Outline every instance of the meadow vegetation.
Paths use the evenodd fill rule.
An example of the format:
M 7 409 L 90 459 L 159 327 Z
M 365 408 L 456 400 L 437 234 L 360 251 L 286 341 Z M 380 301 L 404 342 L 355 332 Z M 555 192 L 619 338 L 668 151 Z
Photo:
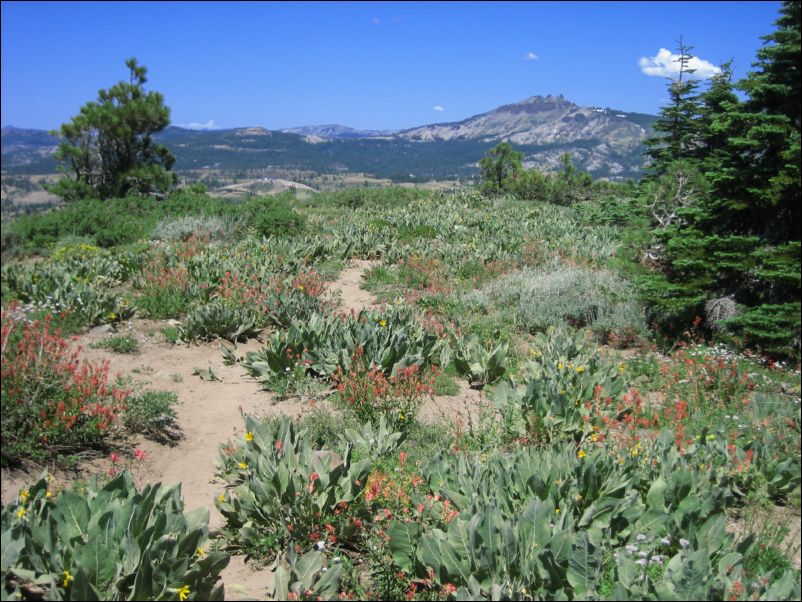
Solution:
M 498 149 L 483 166 L 490 174 L 496 160 L 512 162 L 481 189 L 446 194 L 402 189 L 335 191 L 297 200 L 290 194 L 233 204 L 211 198 L 198 186 L 174 191 L 159 199 L 146 196 L 77 200 L 54 212 L 18 218 L 4 228 L 2 279 L 2 464 L 109 453 L 110 444 L 135 431 L 159 439 L 170 426 L 176 397 L 109 380 L 108 365 L 85 362 L 65 336 L 99 325 L 118 326 L 134 315 L 165 321 L 164 338 L 174 345 L 223 339 L 222 357 L 277 397 L 324 391 L 333 402 L 296 419 L 244 416 L 242 435 L 219 445 L 217 507 L 225 522 L 210 540 L 207 512 L 184 514 L 179 486 L 137 486 L 129 471 L 113 469 L 108 479 L 61 492 L 45 476 L 2 510 L 2 596 L 29 599 L 223 599 L 218 574 L 236 552 L 275 566 L 276 599 L 474 600 L 591 599 L 783 600 L 800 598 L 799 548 L 787 550 L 778 524 L 736 537 L 727 527 L 729 515 L 785 505 L 800 514 L 800 426 L 799 317 L 789 317 L 799 298 L 799 227 L 780 241 L 744 231 L 718 232 L 709 224 L 735 210 L 712 192 L 672 211 L 685 217 L 667 229 L 656 212 L 686 178 L 711 179 L 710 157 L 657 155 L 653 177 L 639 185 L 594 182 L 566 161 L 559 175 L 519 170 L 513 149 Z M 351 259 L 373 259 L 363 283 L 382 303 L 361 312 L 342 313 L 327 283 Z M 424 421 L 419 410 L 456 381 L 482 391 L 487 404 L 467 422 Z M 136 339 L 109 338 L 103 343 L 119 353 L 135 352 Z M 793 186 L 779 176 L 771 185 L 782 208 Z M 704 247 L 711 252 L 697 279 L 683 281 Z M 261 348 L 240 355 L 237 343 L 256 338 Z M 732 294 L 732 314 L 710 303 Z M 733 244 L 744 239 L 754 243 L 735 254 Z

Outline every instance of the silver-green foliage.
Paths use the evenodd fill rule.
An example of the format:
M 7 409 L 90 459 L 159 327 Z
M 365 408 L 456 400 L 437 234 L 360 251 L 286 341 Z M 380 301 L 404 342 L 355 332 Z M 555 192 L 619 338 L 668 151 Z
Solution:
M 298 364 L 304 365 L 317 376 L 332 377 L 338 369 L 346 371 L 350 368 L 353 356 L 359 349 L 368 364 L 376 365 L 387 374 L 394 374 L 397 369 L 413 365 L 428 366 L 438 358 L 442 345 L 441 340 L 414 320 L 413 313 L 401 307 L 382 312 L 363 311 L 354 316 L 331 316 L 315 313 L 307 321 L 293 320 L 288 330 L 270 335 L 263 350 L 247 353 L 242 365 L 251 376 L 268 386 L 280 379 Z
M 234 448 L 229 443 L 223 449 L 234 449 L 233 453 L 221 452 L 217 475 L 226 483 L 227 491 L 215 503 L 226 521 L 224 531 L 234 543 L 244 546 L 257 539 L 267 537 L 278 543 L 293 541 L 308 545 L 310 534 L 319 528 L 324 518 L 331 516 L 339 504 L 352 504 L 359 496 L 366 483 L 371 463 L 369 458 L 354 462 L 350 456 L 354 444 L 349 442 L 341 452 L 314 450 L 307 440 L 303 431 L 299 432 L 286 416 L 277 423 L 259 422 L 247 415 L 245 421 L 247 437 Z M 337 541 L 346 542 L 353 538 L 356 529 L 353 523 L 336 522 Z
M 37 595 L 52 600 L 142 600 L 175 599 L 180 588 L 187 588 L 189 599 L 222 600 L 224 596 L 223 584 L 219 580 L 220 571 L 229 563 L 228 554 L 207 549 L 209 509 L 199 509 L 185 514 L 180 486 L 147 485 L 141 491 L 137 490 L 130 473 L 124 472 L 101 487 L 90 483 L 84 493 L 65 491 L 51 497 L 47 479 L 43 478 L 29 489 L 26 495 L 2 509 L 2 582 L 3 600 Z
M 628 282 L 609 270 L 596 270 L 584 267 L 568 266 L 555 261 L 545 266 L 525 269 L 503 276 L 479 290 L 466 296 L 466 301 L 480 306 L 499 305 L 512 308 L 522 328 L 530 332 L 542 331 L 551 326 L 562 328 L 566 326 L 588 328 L 601 338 L 606 338 L 612 333 L 623 333 L 631 331 L 642 335 L 646 330 L 643 308 L 635 301 L 635 291 Z
M 156 225 L 151 234 L 151 240 L 178 241 L 184 241 L 194 236 L 202 240 L 226 240 L 233 237 L 243 226 L 242 220 L 231 217 L 185 215 L 178 217 L 165 218 Z

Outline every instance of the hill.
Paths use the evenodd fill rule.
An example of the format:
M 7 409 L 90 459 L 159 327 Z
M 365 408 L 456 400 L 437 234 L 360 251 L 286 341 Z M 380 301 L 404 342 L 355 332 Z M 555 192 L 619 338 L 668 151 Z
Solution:
M 536 96 L 458 122 L 427 125 L 398 132 L 376 130 L 364 131 L 338 125 L 306 126 L 277 132 L 258 127 L 200 131 L 171 126 L 157 136 L 158 141 L 169 147 L 177 158 L 175 169 L 179 171 L 292 169 L 309 170 L 321 173 L 361 172 L 400 181 L 413 177 L 417 179 L 450 179 L 475 176 L 479 159 L 501 140 L 510 140 L 525 155 L 525 166 L 556 169 L 560 153 L 570 152 L 579 166 L 597 177 L 638 178 L 643 168 L 642 144 L 655 117 L 595 107 L 581 107 L 559 96 Z M 7 127 L 2 130 L 2 174 L 31 174 L 54 173 L 56 164 L 52 157 L 57 142 L 46 131 Z

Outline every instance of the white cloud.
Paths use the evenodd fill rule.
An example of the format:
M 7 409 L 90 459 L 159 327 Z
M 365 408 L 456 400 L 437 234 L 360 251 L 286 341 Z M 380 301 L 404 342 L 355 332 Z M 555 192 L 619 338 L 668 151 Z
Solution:
M 674 54 L 662 47 L 654 57 L 644 57 L 640 58 L 639 63 L 641 70 L 644 74 L 649 76 L 666 77 L 676 79 L 679 73 L 680 65 L 678 61 L 680 55 Z M 697 79 L 702 79 L 711 77 L 720 72 L 720 68 L 707 61 L 694 56 L 688 63 L 688 68 L 697 70 L 688 76 Z
M 433 110 L 436 111 L 441 112 L 445 110 L 443 106 L 437 105 L 433 107 Z
M 539 56 L 533 52 L 529 51 L 524 57 L 524 60 L 531 61 L 538 60 Z
M 212 130 L 217 128 L 216 124 L 214 119 L 210 119 L 207 123 L 194 122 L 188 123 L 181 126 L 188 129 L 203 130 Z
M 380 24 L 381 22 L 382 21 L 378 18 L 373 18 L 372 20 L 371 18 L 371 23 L 374 24 Z

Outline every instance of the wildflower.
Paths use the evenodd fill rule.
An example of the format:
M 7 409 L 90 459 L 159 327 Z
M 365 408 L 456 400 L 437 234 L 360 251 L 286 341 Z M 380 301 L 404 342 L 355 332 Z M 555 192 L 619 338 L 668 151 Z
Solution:
M 324 550 L 326 546 L 325 541 L 321 540 L 315 544 L 315 548 L 319 551 L 323 551 Z
M 662 565 L 664 562 L 664 556 L 662 555 L 655 555 L 650 558 L 650 562 L 654 563 L 655 564 Z
M 661 544 L 665 545 L 667 546 L 671 544 L 671 538 L 668 536 L 660 539 Z
M 585 370 L 585 368 L 581 366 L 580 366 L 576 368 L 576 372 L 579 374 L 583 373 Z
M 716 435 L 712 434 L 708 434 L 706 438 L 708 441 L 712 441 L 716 439 Z
M 640 542 L 645 541 L 647 538 L 645 534 L 637 534 L 636 536 L 636 540 Z
M 578 455 L 578 458 L 581 459 L 587 456 L 587 454 L 584 450 L 580 449 L 577 455 Z
M 242 462 L 238 463 L 238 465 L 241 470 L 247 470 L 248 466 L 248 464 L 244 462 Z
M 644 558 L 640 558 L 634 562 L 642 566 L 646 566 L 648 563 L 648 561 Z
M 562 362 L 558 362 L 557 366 L 558 370 L 562 371 L 564 368 L 564 364 Z
M 142 449 L 138 448 L 134 450 L 134 458 L 138 461 L 143 461 L 145 457 L 145 453 Z
M 67 588 L 71 583 L 74 579 L 69 570 L 64 570 L 63 573 L 62 583 L 62 587 Z
M 381 328 L 385 328 L 387 325 L 387 320 L 383 319 L 381 320 L 380 320 L 378 324 Z
M 637 545 L 632 544 L 628 544 L 625 548 L 626 551 L 631 554 L 637 552 L 638 552 L 639 549 Z
M 560 514 L 561 510 L 560 508 L 556 508 L 555 510 L 555 514 Z
M 198 547 L 196 551 L 196 555 L 201 559 L 205 558 L 207 554 L 204 548 L 202 547 Z
M 27 504 L 29 496 L 29 490 L 25 489 L 24 489 L 20 491 L 19 496 L 21 500 L 23 505 Z
M 25 508 L 21 506 L 16 513 L 16 517 L 19 519 L 23 519 L 24 518 L 26 514 L 26 510 Z
M 224 494 L 220 494 L 218 497 L 218 501 L 223 502 L 225 502 L 225 496 Z
M 45 494 L 45 498 L 47 499 L 51 499 L 52 497 L 52 491 L 48 489 Z
M 249 431 L 245 433 L 245 440 L 246 442 L 250 442 L 253 441 L 253 433 Z
M 680 544 L 683 549 L 689 546 L 690 545 L 690 541 L 686 539 L 682 538 L 678 540 Z
M 188 585 L 184 585 L 177 591 L 179 598 L 180 602 L 184 602 L 188 597 L 190 593 L 190 589 Z
M 114 464 L 115 464 L 120 461 L 120 456 L 118 453 L 114 452 L 110 454 L 110 461 Z

